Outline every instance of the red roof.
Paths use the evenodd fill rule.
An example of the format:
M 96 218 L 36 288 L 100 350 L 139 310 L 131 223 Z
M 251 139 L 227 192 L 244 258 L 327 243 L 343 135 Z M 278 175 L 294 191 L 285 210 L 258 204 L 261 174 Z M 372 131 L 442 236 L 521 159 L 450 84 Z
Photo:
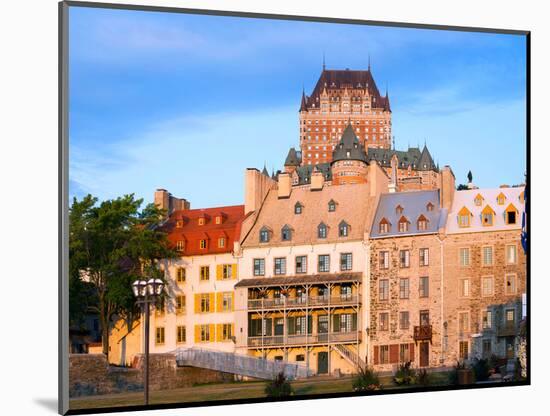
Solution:
M 182 210 L 174 211 L 162 227 L 168 234 L 168 239 L 175 249 L 179 241 L 183 241 L 184 249 L 180 252 L 182 256 L 227 253 L 231 253 L 233 249 L 233 242 L 239 238 L 240 226 L 241 222 L 244 217 L 244 205 L 238 205 L 236 206 L 230 206 L 200 209 Z M 206 240 L 206 248 L 202 249 L 200 247 L 201 240 Z M 219 239 L 224 237 L 224 244 L 220 248 Z M 178 221 L 182 222 L 181 227 L 177 226 Z

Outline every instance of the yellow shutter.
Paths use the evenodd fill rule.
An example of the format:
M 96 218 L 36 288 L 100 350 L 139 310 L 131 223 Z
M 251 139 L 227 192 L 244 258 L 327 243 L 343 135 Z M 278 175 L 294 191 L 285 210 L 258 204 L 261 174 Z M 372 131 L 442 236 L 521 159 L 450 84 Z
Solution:
M 217 265 L 216 268 L 216 279 L 218 280 L 222 280 L 223 278 L 223 265 Z
M 209 311 L 207 312 L 214 312 L 215 306 L 215 293 L 209 293 Z
M 194 337 L 195 343 L 199 343 L 201 341 L 200 338 L 201 330 L 200 325 L 195 325 L 195 331 L 194 329 L 195 335 Z
M 216 295 L 217 297 L 216 308 L 216 312 L 222 312 L 223 306 L 223 294 L 222 292 L 218 292 Z
M 234 292 L 231 292 L 231 305 L 230 310 L 233 311 L 234 311 Z
M 234 323 L 231 323 L 231 336 L 235 336 L 234 325 Z
M 237 264 L 233 264 L 232 266 L 231 264 L 232 270 L 232 279 L 237 279 Z
M 209 335 L 209 340 L 211 343 L 214 339 L 215 341 L 215 326 L 214 324 L 210 324 L 209 327 L 210 334 Z
M 200 313 L 200 301 L 201 299 L 200 294 L 195 294 L 194 297 L 194 312 L 196 313 Z
M 218 342 L 222 341 L 223 331 L 223 324 L 217 324 L 216 327 L 216 341 Z

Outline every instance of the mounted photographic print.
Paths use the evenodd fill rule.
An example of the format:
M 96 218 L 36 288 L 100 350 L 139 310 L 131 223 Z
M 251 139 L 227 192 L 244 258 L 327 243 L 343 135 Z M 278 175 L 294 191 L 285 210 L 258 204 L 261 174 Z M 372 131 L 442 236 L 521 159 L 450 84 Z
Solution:
M 73 2 L 60 2 L 60 146 L 61 150 L 60 413 L 67 414 L 357 396 L 529 384 L 529 158 L 529 32 L 169 8 Z

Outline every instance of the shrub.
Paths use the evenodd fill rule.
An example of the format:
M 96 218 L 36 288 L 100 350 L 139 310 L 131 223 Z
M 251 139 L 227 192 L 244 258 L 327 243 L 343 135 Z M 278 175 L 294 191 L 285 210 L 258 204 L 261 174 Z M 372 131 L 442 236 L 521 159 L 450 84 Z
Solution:
M 490 371 L 489 361 L 486 359 L 481 358 L 481 359 L 477 358 L 474 362 L 472 368 L 474 372 L 476 381 L 487 381 L 490 375 Z
M 466 365 L 465 364 L 458 361 L 457 362 L 455 366 L 454 366 L 452 371 L 449 374 L 449 384 L 454 385 L 458 385 L 458 371 L 466 369 Z
M 428 373 L 426 369 L 419 369 L 416 375 L 416 383 L 422 386 L 427 386 L 431 384 L 431 380 L 430 373 Z
M 395 374 L 393 379 L 396 385 L 408 385 L 415 384 L 416 380 L 416 372 L 411 366 L 411 362 L 407 362 L 399 366 L 399 367 Z
M 267 397 L 277 397 L 275 398 L 286 397 L 292 395 L 293 391 L 290 383 L 287 379 L 283 372 L 280 372 L 275 379 L 267 383 L 265 390 Z
M 376 373 L 372 369 L 368 368 L 360 368 L 358 375 L 354 378 L 352 386 L 354 391 L 367 391 L 380 390 L 381 388 L 380 382 L 378 377 Z

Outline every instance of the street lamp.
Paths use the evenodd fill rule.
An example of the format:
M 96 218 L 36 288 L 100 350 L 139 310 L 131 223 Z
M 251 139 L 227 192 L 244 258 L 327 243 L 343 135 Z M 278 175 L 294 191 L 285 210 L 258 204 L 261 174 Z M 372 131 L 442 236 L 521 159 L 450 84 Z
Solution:
M 164 282 L 160 279 L 151 278 L 148 281 L 144 280 L 137 280 L 132 284 L 132 288 L 134 295 L 137 299 L 136 304 L 140 305 L 141 309 L 145 316 L 145 338 L 144 365 L 145 369 L 144 374 L 144 385 L 145 405 L 149 405 L 149 338 L 150 304 L 155 304 L 162 293 L 164 289 Z

